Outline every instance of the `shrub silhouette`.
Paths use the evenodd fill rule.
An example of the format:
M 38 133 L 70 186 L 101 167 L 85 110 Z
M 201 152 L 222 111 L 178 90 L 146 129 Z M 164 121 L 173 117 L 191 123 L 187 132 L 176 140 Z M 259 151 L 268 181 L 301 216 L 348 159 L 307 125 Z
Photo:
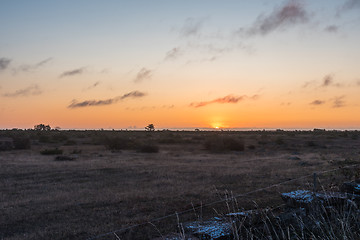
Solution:
M 150 124 L 144 128 L 146 129 L 144 130 L 149 131 L 155 131 L 155 129 L 154 124 Z

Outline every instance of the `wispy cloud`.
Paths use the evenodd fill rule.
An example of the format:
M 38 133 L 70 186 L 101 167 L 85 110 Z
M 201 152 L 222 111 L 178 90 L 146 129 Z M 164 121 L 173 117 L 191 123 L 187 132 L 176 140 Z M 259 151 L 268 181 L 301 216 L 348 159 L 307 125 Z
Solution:
M 333 106 L 331 107 L 336 108 L 340 108 L 345 106 L 346 105 L 344 100 L 345 96 L 341 96 L 339 97 L 335 97 L 333 100 Z
M 326 75 L 323 80 L 322 87 L 326 87 L 332 85 L 333 83 L 333 76 L 331 75 Z
M 182 50 L 178 47 L 176 47 L 167 52 L 164 60 L 166 61 L 167 60 L 174 60 L 178 58 L 178 57 L 182 55 Z
M 244 100 L 249 99 L 255 100 L 258 99 L 259 96 L 258 95 L 254 95 L 250 97 L 249 97 L 246 95 L 239 96 L 231 95 L 227 95 L 227 96 L 220 98 L 215 99 L 210 101 L 198 102 L 194 102 L 189 105 L 189 106 L 197 108 L 199 107 L 203 107 L 210 104 L 218 103 L 222 104 L 231 103 L 237 103 Z
M 315 86 L 317 83 L 316 81 L 308 81 L 304 83 L 302 87 L 303 88 L 307 88 Z
M 109 105 L 114 104 L 125 99 L 130 98 L 140 98 L 145 96 L 148 94 L 138 91 L 133 91 L 120 96 L 118 96 L 113 98 L 102 100 L 88 100 L 80 102 L 73 100 L 72 103 L 67 107 L 70 108 L 76 108 L 94 106 L 98 106 Z
M 34 71 L 39 68 L 42 67 L 51 61 L 52 61 L 53 58 L 48 58 L 34 64 L 27 64 L 21 65 L 18 67 L 13 69 L 13 73 L 15 74 L 21 72 L 29 72 Z
M 23 89 L 16 90 L 15 92 L 9 93 L 5 93 L 1 96 L 8 97 L 22 97 L 36 95 L 40 95 L 42 92 L 38 85 L 35 84 Z
M 336 87 L 340 87 L 344 86 L 340 83 L 338 83 L 334 82 L 334 76 L 330 74 L 329 74 L 325 76 L 324 75 L 323 81 L 321 87 L 327 87 L 331 86 Z
M 321 105 L 325 104 L 325 101 L 319 100 L 315 100 L 311 102 L 310 105 Z
M 137 74 L 134 80 L 135 83 L 141 82 L 146 79 L 150 79 L 152 77 L 153 71 L 149 69 L 143 68 L 137 73 Z
M 196 36 L 200 34 L 200 32 L 203 22 L 203 20 L 196 19 L 192 18 L 187 18 L 183 26 L 180 31 L 181 36 L 186 37 L 192 36 Z
M 0 72 L 7 69 L 9 66 L 11 62 L 11 59 L 5 58 L 0 58 Z
M 98 81 L 96 82 L 90 86 L 83 90 L 86 91 L 84 90 L 89 90 L 97 87 L 97 86 L 102 82 Z
M 340 14 L 342 12 L 350 10 L 356 8 L 360 8 L 360 0 L 348 0 L 340 7 L 342 8 L 340 8 L 338 13 Z
M 337 33 L 339 29 L 339 26 L 335 25 L 329 25 L 325 27 L 324 30 L 325 31 L 331 33 Z
M 315 90 L 319 90 L 320 88 L 324 88 L 324 89 L 328 87 L 336 87 L 340 88 L 345 86 L 343 83 L 335 82 L 335 78 L 333 74 L 326 74 L 321 81 L 321 83 L 320 84 L 318 80 L 309 81 L 304 83 L 302 87 L 303 88 L 311 89 Z
M 78 75 L 80 75 L 84 73 L 85 72 L 85 68 L 83 67 L 84 68 L 72 69 L 74 70 L 65 71 L 59 76 L 60 78 L 73 76 Z
M 260 35 L 266 35 L 270 33 L 279 29 L 286 29 L 286 28 L 294 25 L 308 22 L 309 18 L 309 15 L 302 1 L 298 0 L 290 0 L 283 5 L 273 10 L 273 12 L 267 15 L 260 15 L 251 27 L 247 29 L 240 29 L 239 33 L 245 34 L 249 36 Z

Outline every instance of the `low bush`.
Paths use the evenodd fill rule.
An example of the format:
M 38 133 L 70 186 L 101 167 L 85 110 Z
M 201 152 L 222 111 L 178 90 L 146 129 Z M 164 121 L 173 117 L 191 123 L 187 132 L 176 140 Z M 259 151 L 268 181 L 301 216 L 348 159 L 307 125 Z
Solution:
M 307 144 L 308 147 L 315 147 L 318 145 L 313 141 L 308 141 Z
M 66 156 L 56 156 L 54 160 L 57 161 L 73 161 L 76 159 L 74 157 Z
M 81 154 L 82 152 L 82 150 L 80 149 L 75 149 L 70 153 L 73 154 Z
M 211 137 L 205 140 L 204 145 L 205 149 L 211 152 L 215 152 L 234 151 L 243 151 L 245 150 L 245 146 L 243 141 L 234 137 L 214 136 Z
M 64 133 L 56 133 L 56 134 L 52 136 L 52 141 L 55 142 L 63 142 L 68 140 L 68 136 Z
M 16 138 L 13 138 L 14 148 L 17 149 L 30 149 L 31 147 L 31 143 L 29 138 L 18 137 L 14 137 Z
M 278 139 L 277 137 L 275 141 L 277 145 L 283 145 L 285 143 L 283 138 L 282 137 L 278 137 Z
M 140 146 L 139 151 L 139 152 L 146 153 L 158 153 L 159 151 L 159 146 L 158 146 L 154 144 L 148 143 L 150 144 L 144 144 Z
M 66 146 L 70 146 L 77 145 L 77 142 L 74 140 L 68 140 L 63 144 Z
M 46 149 L 39 152 L 43 155 L 61 155 L 63 152 L 63 150 L 56 148 L 54 149 Z
M 249 144 L 248 149 L 252 150 L 256 149 L 256 146 L 254 145 L 250 145 Z
M 131 140 L 126 138 L 120 137 L 111 137 L 103 139 L 105 147 L 109 150 L 118 150 L 129 149 L 133 148 L 134 144 L 134 141 Z
M 51 140 L 49 136 L 44 134 L 42 134 L 38 136 L 38 139 L 40 143 L 51 143 Z

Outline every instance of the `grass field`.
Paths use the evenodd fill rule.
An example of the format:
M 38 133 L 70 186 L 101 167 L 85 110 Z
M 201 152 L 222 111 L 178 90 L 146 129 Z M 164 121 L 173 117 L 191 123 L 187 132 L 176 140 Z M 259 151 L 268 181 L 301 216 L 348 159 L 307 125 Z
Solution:
M 0 152 L 0 239 L 85 239 L 120 228 L 146 222 L 156 218 L 194 208 L 198 209 L 179 216 L 179 222 L 208 217 L 239 209 L 251 209 L 255 207 L 277 206 L 282 203 L 279 192 L 312 187 L 312 177 L 299 181 L 295 181 L 236 200 L 237 206 L 228 206 L 224 203 L 215 204 L 210 207 L 200 207 L 221 199 L 324 170 L 341 168 L 337 171 L 319 176 L 319 180 L 323 188 L 336 190 L 343 181 L 356 179 L 360 173 L 359 169 L 342 169 L 343 166 L 360 163 L 360 133 L 355 131 L 340 132 L 336 131 L 295 131 L 213 132 L 157 131 L 153 132 L 131 131 L 66 131 L 2 130 L 0 137 L 10 137 L 14 139 L 28 139 L 31 146 Z M 178 231 L 176 216 L 119 233 L 122 239 L 150 239 L 166 233 Z M 113 234 L 101 239 L 116 239 Z

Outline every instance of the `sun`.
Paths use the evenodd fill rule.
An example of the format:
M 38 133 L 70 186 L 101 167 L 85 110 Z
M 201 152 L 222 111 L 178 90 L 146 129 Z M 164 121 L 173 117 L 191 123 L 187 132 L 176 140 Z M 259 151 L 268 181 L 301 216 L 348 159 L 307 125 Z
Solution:
M 215 129 L 219 129 L 223 128 L 223 125 L 221 123 L 217 122 L 214 123 L 213 124 L 212 122 L 211 127 Z

